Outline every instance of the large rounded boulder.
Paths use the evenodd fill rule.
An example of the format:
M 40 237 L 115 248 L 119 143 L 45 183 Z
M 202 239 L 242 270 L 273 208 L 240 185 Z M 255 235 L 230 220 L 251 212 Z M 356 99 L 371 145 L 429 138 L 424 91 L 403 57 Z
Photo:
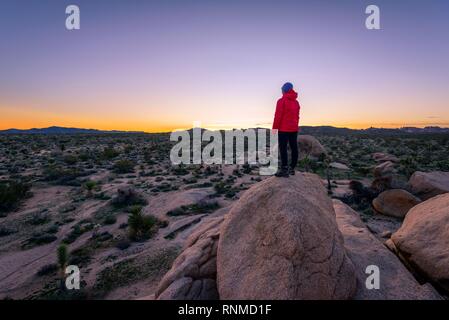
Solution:
M 345 247 L 349 256 L 355 267 L 356 273 L 358 280 L 357 292 L 353 299 L 358 300 L 438 300 L 442 298 L 436 291 L 429 283 L 420 285 L 413 276 L 394 254 L 370 232 L 366 226 L 362 221 L 359 214 L 347 205 L 338 200 L 333 200 L 336 217 L 338 226 L 343 235 Z M 367 275 L 366 268 L 371 265 L 378 266 L 380 271 L 380 287 L 377 289 L 368 289 L 366 286 Z
M 269 178 L 249 189 L 233 207 L 226 218 L 221 231 L 217 255 L 217 280 L 220 299 L 350 299 L 356 290 L 356 278 L 354 268 L 345 251 L 343 244 L 343 238 L 337 226 L 332 202 L 318 176 L 305 173 L 299 173 L 291 178 Z
M 435 172 L 424 172 L 416 171 L 411 177 L 409 181 L 409 186 L 411 191 L 419 197 L 424 200 L 430 199 L 430 198 L 440 194 L 449 193 L 449 172 L 433 171 Z
M 299 154 L 301 158 L 305 158 L 307 156 L 315 158 L 319 158 L 321 156 L 326 155 L 326 153 L 325 149 L 321 143 L 314 137 L 310 135 L 298 135 L 298 142 Z
M 380 213 L 386 215 L 399 218 L 403 218 L 411 208 L 415 206 L 421 202 L 421 200 L 408 192 L 404 190 L 400 189 L 393 189 L 382 192 L 372 203 L 375 210 Z
M 414 207 L 408 212 L 400 229 L 392 235 L 392 240 L 398 253 L 411 267 L 444 289 L 449 292 L 449 194 L 444 194 L 432 198 Z

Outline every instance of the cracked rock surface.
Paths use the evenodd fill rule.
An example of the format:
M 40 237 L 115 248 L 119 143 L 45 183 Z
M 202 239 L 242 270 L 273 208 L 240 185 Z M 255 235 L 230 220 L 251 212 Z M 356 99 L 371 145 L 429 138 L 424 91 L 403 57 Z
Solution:
M 216 217 L 212 218 L 206 218 L 202 224 L 193 232 L 187 240 L 184 250 L 174 262 L 171 269 L 163 278 L 159 284 L 155 297 L 160 300 L 211 300 L 218 299 L 218 294 L 216 286 L 216 259 L 218 240 L 220 232 L 220 227 L 223 221 L 223 217 Z

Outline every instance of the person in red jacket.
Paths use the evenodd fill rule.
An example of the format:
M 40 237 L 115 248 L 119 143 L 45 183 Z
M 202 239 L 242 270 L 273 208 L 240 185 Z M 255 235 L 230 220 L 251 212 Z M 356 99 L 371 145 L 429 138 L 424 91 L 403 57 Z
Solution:
M 278 131 L 278 137 L 281 160 L 281 169 L 275 175 L 279 177 L 287 177 L 295 174 L 295 168 L 298 161 L 298 148 L 297 141 L 298 129 L 300 106 L 297 100 L 298 94 L 293 89 L 293 85 L 287 81 L 282 87 L 282 92 L 283 96 L 277 102 L 274 120 L 272 129 Z M 291 158 L 290 167 L 288 164 L 288 155 L 287 148 L 290 144 L 291 152 Z

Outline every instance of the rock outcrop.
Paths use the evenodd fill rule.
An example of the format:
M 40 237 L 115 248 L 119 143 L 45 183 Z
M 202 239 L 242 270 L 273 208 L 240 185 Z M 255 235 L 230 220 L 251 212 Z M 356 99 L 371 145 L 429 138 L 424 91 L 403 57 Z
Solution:
M 449 172 L 443 172 L 439 171 L 431 172 L 424 172 L 416 171 L 411 177 L 409 181 L 409 187 L 411 192 L 416 195 L 421 199 L 426 200 L 431 198 L 437 195 L 447 193 L 449 192 Z
M 395 156 L 388 154 L 377 152 L 378 153 L 374 153 L 372 156 L 375 161 L 380 163 L 389 161 L 392 162 L 399 162 L 399 159 Z
M 393 175 L 396 171 L 393 162 L 389 161 L 385 161 L 387 162 L 383 162 L 375 166 L 373 172 L 375 178 L 380 178 L 389 176 Z
M 372 189 L 379 193 L 389 189 L 394 189 L 401 188 L 405 187 L 405 183 L 401 183 L 394 164 L 391 160 L 387 160 L 382 162 L 374 167 L 373 172 L 374 179 L 371 185 Z
M 351 169 L 346 165 L 342 163 L 335 162 L 331 162 L 333 163 L 330 163 L 329 167 L 339 170 L 347 171 Z
M 439 295 L 430 284 L 420 285 L 395 255 L 391 252 L 374 236 L 369 231 L 361 220 L 359 214 L 345 204 L 338 200 L 333 201 L 338 226 L 344 238 L 345 247 L 349 257 L 354 264 L 358 281 L 357 291 L 353 299 L 362 300 L 394 300 L 398 299 L 403 300 L 427 300 L 440 299 Z M 369 265 L 374 265 L 379 268 L 380 276 L 380 285 L 379 289 L 367 289 L 365 283 L 369 274 L 365 273 L 366 269 Z
M 342 236 L 337 227 L 332 202 L 318 176 L 311 174 L 300 173 L 287 179 L 269 178 L 251 187 L 233 207 L 225 220 L 220 237 L 217 256 L 217 277 L 220 299 L 350 299 L 356 290 L 356 280 L 354 268 L 345 251 Z
M 380 213 L 386 215 L 399 218 L 403 218 L 411 208 L 415 206 L 421 202 L 421 200 L 408 192 L 404 190 L 400 189 L 393 189 L 382 192 L 377 198 L 373 200 L 372 204 L 375 210 Z
M 321 156 L 326 154 L 325 148 L 322 145 L 316 138 L 310 135 L 298 135 L 298 144 L 300 157 L 303 158 L 307 156 L 315 158 L 319 158 Z
M 223 217 L 216 217 L 204 221 L 192 234 L 187 240 L 185 247 L 183 251 L 174 262 L 172 268 L 163 278 L 159 284 L 155 297 L 160 300 L 211 300 L 218 299 L 218 294 L 216 284 L 216 256 L 220 227 L 223 221 Z
M 427 278 L 431 280 L 449 293 L 449 194 L 444 194 L 432 198 L 412 208 L 407 214 L 401 227 L 397 232 L 393 234 L 391 239 L 398 253 L 409 265 Z

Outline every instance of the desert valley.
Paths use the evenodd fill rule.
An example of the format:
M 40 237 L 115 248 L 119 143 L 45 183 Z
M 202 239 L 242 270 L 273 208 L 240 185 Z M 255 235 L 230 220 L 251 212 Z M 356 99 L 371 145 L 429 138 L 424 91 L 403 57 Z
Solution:
M 7 299 L 384 299 L 446 299 L 449 293 L 449 133 L 442 130 L 342 130 L 326 127 L 305 127 L 299 135 L 300 160 L 297 175 L 287 178 L 260 176 L 256 165 L 172 165 L 168 156 L 173 145 L 168 134 L 154 134 L 115 132 L 27 133 L 11 132 L 0 135 L 0 299 Z M 66 265 L 77 265 L 81 273 L 81 290 L 67 290 L 59 285 Z M 380 268 L 380 290 L 365 289 L 366 267 L 374 264 Z M 320 284 L 311 288 L 310 283 Z

